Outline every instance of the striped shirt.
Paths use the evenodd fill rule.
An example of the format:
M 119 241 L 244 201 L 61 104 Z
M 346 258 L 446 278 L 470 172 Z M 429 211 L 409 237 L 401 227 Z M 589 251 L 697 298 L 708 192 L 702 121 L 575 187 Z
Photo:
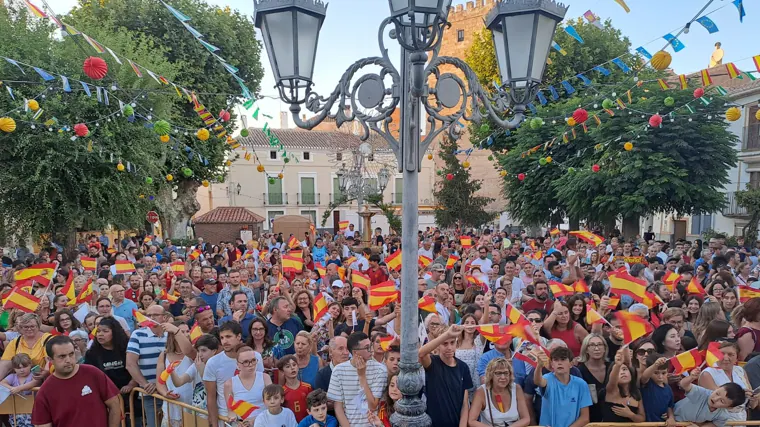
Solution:
M 150 328 L 141 328 L 132 332 L 128 344 L 127 352 L 138 355 L 138 366 L 146 381 L 153 382 L 156 380 L 156 373 L 157 363 L 160 353 L 165 349 L 167 340 L 167 335 L 159 336 L 155 335 Z
M 334 367 L 331 376 L 327 396 L 330 400 L 343 403 L 344 410 L 351 427 L 372 427 L 367 418 L 369 410 L 368 403 L 361 387 L 357 370 L 349 360 Z M 387 382 L 387 371 L 385 366 L 371 358 L 366 364 L 366 378 L 373 395 L 377 399 L 381 398 Z

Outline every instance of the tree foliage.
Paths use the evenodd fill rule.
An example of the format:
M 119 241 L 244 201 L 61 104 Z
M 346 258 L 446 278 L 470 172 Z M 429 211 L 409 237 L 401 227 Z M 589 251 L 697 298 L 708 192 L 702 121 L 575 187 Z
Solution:
M 478 180 L 471 180 L 470 173 L 457 158 L 454 153 L 457 148 L 457 142 L 445 137 L 439 144 L 439 158 L 445 162 L 445 167 L 438 172 L 444 179 L 438 181 L 434 190 L 434 195 L 437 201 L 435 212 L 436 223 L 441 227 L 478 227 L 490 221 L 495 217 L 495 213 L 486 211 L 486 206 L 495 199 L 475 195 L 481 188 L 482 182 Z M 450 174 L 454 177 L 450 180 L 445 177 Z
M 743 229 L 743 236 L 746 240 L 753 241 L 758 238 L 758 223 L 760 220 L 760 188 L 754 187 L 746 190 L 737 192 L 737 204 L 747 209 L 750 219 Z

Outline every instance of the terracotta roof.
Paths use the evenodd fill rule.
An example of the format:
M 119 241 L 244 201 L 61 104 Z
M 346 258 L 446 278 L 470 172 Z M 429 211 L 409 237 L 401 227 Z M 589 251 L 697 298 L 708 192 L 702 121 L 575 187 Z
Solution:
M 728 73 L 725 65 L 718 65 L 708 69 L 711 78 L 714 86 L 722 86 L 728 93 L 728 97 L 741 96 L 740 94 L 754 89 L 760 88 L 760 79 L 755 80 L 751 80 L 744 74 L 742 79 L 731 79 Z M 698 79 L 701 83 L 701 71 L 687 75 L 691 79 Z M 677 75 L 675 80 L 677 82 Z
M 196 224 L 209 224 L 232 223 L 237 223 L 250 224 L 264 222 L 265 220 L 262 216 L 258 215 L 243 207 L 218 207 L 200 216 L 193 221 Z
M 362 142 L 359 136 L 352 133 L 341 131 L 310 131 L 299 129 L 271 129 L 271 131 L 286 148 L 297 149 L 319 149 L 333 151 L 348 150 L 359 146 Z M 249 137 L 238 137 L 238 142 L 247 147 L 259 148 L 270 147 L 268 136 L 260 128 L 249 128 Z M 389 146 L 383 138 L 371 131 L 368 141 L 377 151 L 391 150 Z

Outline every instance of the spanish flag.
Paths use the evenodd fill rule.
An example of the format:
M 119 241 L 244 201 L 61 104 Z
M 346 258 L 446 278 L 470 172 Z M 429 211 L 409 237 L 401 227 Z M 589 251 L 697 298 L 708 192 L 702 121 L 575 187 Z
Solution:
M 159 326 L 159 324 L 136 310 L 133 310 L 133 316 L 134 316 L 137 323 L 140 327 L 155 327 Z
M 694 294 L 701 295 L 705 294 L 705 290 L 701 285 L 698 280 L 696 276 L 693 276 L 691 280 L 688 284 L 686 288 L 687 293 L 690 294 Z
M 431 296 L 427 295 L 428 296 L 424 296 L 418 300 L 418 308 L 425 311 L 433 313 L 437 313 L 436 303 L 435 299 Z
M 171 271 L 175 273 L 175 275 L 180 276 L 185 274 L 185 263 L 181 261 L 177 261 L 171 264 L 170 263 L 170 267 Z
M 625 311 L 615 311 L 614 316 L 620 321 L 620 326 L 623 332 L 625 343 L 630 343 L 639 338 L 640 337 L 650 334 L 653 330 L 653 329 L 650 323 L 644 319 L 633 313 Z
M 421 268 L 426 268 L 432 263 L 432 259 L 424 255 L 419 255 L 418 259 L 418 263 Z
M 196 248 L 187 256 L 188 260 L 192 261 L 198 259 L 201 255 L 201 251 L 197 248 Z
M 21 286 L 32 285 L 32 281 L 44 286 L 48 286 L 53 278 L 57 265 L 56 263 L 44 263 L 42 264 L 36 264 L 18 271 L 14 272 L 14 278 L 17 286 Z
M 453 269 L 453 268 L 456 263 L 456 262 L 460 260 L 460 257 L 457 256 L 452 254 L 453 255 L 449 255 L 449 256 L 446 263 L 446 270 L 449 270 Z
M 167 289 L 162 289 L 160 295 L 159 294 L 159 299 L 168 301 L 173 304 L 178 302 L 179 297 L 173 295 L 167 294 L 169 293 L 165 290 Z
M 623 270 L 618 270 L 608 274 L 611 285 L 610 289 L 617 294 L 622 295 L 627 295 L 639 302 L 643 302 L 646 295 L 647 282 L 643 279 L 639 279 L 632 276 Z
M 84 303 L 88 303 L 93 300 L 94 295 L 94 291 L 92 285 L 92 278 L 90 278 L 83 288 L 81 293 L 77 296 L 75 300 L 71 300 L 67 305 L 71 306 L 78 305 Z
M 565 285 L 559 282 L 554 281 L 549 279 L 548 283 L 551 291 L 555 298 L 558 297 L 570 296 L 575 294 L 573 286 Z
M 682 75 L 684 74 L 678 76 L 681 89 L 684 90 L 688 88 L 688 81 L 686 75 Z
M 496 343 L 505 343 L 510 339 L 510 335 L 505 335 L 504 327 L 497 324 L 486 325 L 476 326 L 476 328 L 483 337 L 489 341 Z
M 584 278 L 582 278 L 578 280 L 573 284 L 574 291 L 577 293 L 587 293 L 591 292 Z
M 264 261 L 265 259 L 269 254 L 269 253 L 268 249 L 264 248 L 260 250 L 259 255 L 259 260 Z
M 615 310 L 619 304 L 620 302 L 620 296 L 613 295 L 609 295 L 609 302 L 608 306 L 611 310 Z
M 665 79 L 657 79 L 658 83 L 662 90 L 668 90 L 669 88 L 668 84 L 663 80 Z
M 748 286 L 742 285 L 737 285 L 737 289 L 739 297 L 741 303 L 745 303 L 747 301 L 752 298 L 756 298 L 760 297 L 760 290 L 757 290 Z
M 299 273 L 303 270 L 303 260 L 299 258 L 288 255 L 282 255 L 282 267 L 283 273 L 290 273 L 294 274 Z
M 679 375 L 701 365 L 703 361 L 702 355 L 696 347 L 695 349 L 682 353 L 670 358 L 671 365 L 675 368 L 675 372 L 672 374 Z
M 591 232 L 583 230 L 577 231 L 570 231 L 569 234 L 595 246 L 601 245 L 604 241 L 603 238 Z
M 341 280 L 344 281 L 346 280 L 346 268 L 344 267 L 338 267 L 337 270 L 338 270 L 338 274 Z
M 135 267 L 133 263 L 127 260 L 116 260 L 115 263 L 115 269 L 117 274 L 135 273 Z
M 327 275 L 325 266 L 321 263 L 315 263 L 315 268 L 318 273 L 319 273 L 320 277 L 320 278 L 324 278 Z
M 726 63 L 726 68 L 727 72 L 731 79 L 734 79 L 740 76 L 742 73 L 735 65 L 734 63 L 728 63 L 727 65 Z
M 396 290 L 394 281 L 386 281 L 371 288 L 369 292 L 369 306 L 370 310 L 377 310 L 396 300 L 400 297 L 400 293 Z
M 667 270 L 665 276 L 663 276 L 663 282 L 670 291 L 674 291 L 675 288 L 682 277 L 680 275 Z
M 601 323 L 602 325 L 608 322 L 595 310 L 589 305 L 587 305 L 586 322 L 588 326 Z
M 531 323 L 524 317 L 522 313 L 508 302 L 507 301 L 505 313 L 508 320 L 509 319 L 512 324 L 522 324 L 527 326 Z
M 40 304 L 40 299 L 20 288 L 13 288 L 3 304 L 5 311 L 14 308 L 27 313 L 34 313 Z
M 340 231 L 344 231 L 349 227 L 350 221 L 340 221 L 339 224 L 339 229 Z
M 93 340 L 95 340 L 97 335 L 97 326 L 96 326 L 90 331 L 89 336 L 89 338 Z
M 47 18 L 47 15 L 39 8 L 30 2 L 29 0 L 25 0 L 25 2 L 27 6 L 31 13 L 37 17 L 42 19 Z
M 169 364 L 166 368 L 159 376 L 157 380 L 158 384 L 165 385 L 176 368 L 180 363 L 180 361 L 174 361 Z
M 388 351 L 394 339 L 394 337 L 390 335 L 386 335 L 388 336 L 382 337 L 380 339 L 380 345 L 383 350 L 384 351 Z
M 300 247 L 300 243 L 298 239 L 294 236 L 291 236 L 288 241 L 287 243 L 288 247 L 292 249 L 293 248 Z
M 352 283 L 353 287 L 358 287 L 369 291 L 371 281 L 369 275 L 366 274 L 359 271 L 352 271 L 351 275 Z
M 645 296 L 641 302 L 645 305 L 650 309 L 660 305 L 664 305 L 665 303 L 659 296 L 654 293 L 646 291 Z
M 402 255 L 402 250 L 398 250 L 384 259 L 387 267 L 391 270 L 398 271 L 401 269 Z
M 349 266 L 356 262 L 357 262 L 357 258 L 354 256 L 352 256 L 348 258 L 343 262 Z
M 470 284 L 467 286 L 481 286 L 481 287 L 485 286 L 485 283 L 483 282 L 478 278 L 472 275 L 466 275 L 466 281 Z
M 702 69 L 701 72 L 702 85 L 704 86 L 708 86 L 712 84 L 713 82 L 708 70 L 709 69 Z
M 705 360 L 708 367 L 718 367 L 719 362 L 723 360 L 724 356 L 723 352 L 720 349 L 720 342 L 716 341 L 709 343 L 707 350 L 705 352 Z
M 536 251 L 532 256 L 533 259 L 537 261 L 540 261 L 543 257 L 543 252 L 539 250 L 540 251 Z
M 76 295 L 75 288 L 73 284 L 73 278 L 74 280 L 73 272 L 70 270 L 66 282 L 64 286 L 61 290 L 61 293 L 67 297 L 68 301 L 73 301 L 76 299 Z
M 560 230 L 561 229 L 554 227 L 556 228 L 551 229 L 550 231 L 550 235 L 552 236 L 559 235 L 561 233 Z
M 504 329 L 505 333 L 512 337 L 516 338 L 520 338 L 521 340 L 530 342 L 536 345 L 541 346 L 540 342 L 536 338 L 533 333 L 533 329 L 527 327 L 523 324 L 514 324 L 508 326 Z
M 304 256 L 303 253 L 303 249 L 299 247 L 300 248 L 290 250 L 288 253 L 290 256 L 298 258 L 302 260 L 303 260 Z
M 84 271 L 96 271 L 97 267 L 97 262 L 96 258 L 86 257 L 82 256 L 84 257 L 79 258 Z
M 228 408 L 232 411 L 243 420 L 248 419 L 254 411 L 260 408 L 242 400 L 234 400 L 232 395 L 228 396 L 227 404 Z
M 753 62 L 758 72 L 760 72 L 760 55 L 755 55 L 757 56 L 753 56 Z
M 203 334 L 203 333 L 198 323 L 196 323 L 190 331 L 189 334 L 190 341 L 194 344 Z
M 314 299 L 313 306 L 313 318 L 315 323 L 319 321 L 328 311 L 328 303 L 324 295 L 320 291 Z
M 460 243 L 463 249 L 468 249 L 472 247 L 473 246 L 472 242 L 472 238 L 469 236 L 461 236 L 460 239 Z
M 661 324 L 661 322 L 659 318 L 657 317 L 656 313 L 652 311 L 651 313 L 650 311 L 650 321 L 654 327 L 654 328 L 658 328 Z

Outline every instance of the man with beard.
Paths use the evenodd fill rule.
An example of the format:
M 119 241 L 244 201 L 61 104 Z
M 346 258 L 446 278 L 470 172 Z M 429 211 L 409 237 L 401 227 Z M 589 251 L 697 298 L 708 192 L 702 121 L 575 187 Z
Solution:
M 548 288 L 548 284 L 543 280 L 536 278 L 534 281 L 534 297 L 522 304 L 522 309 L 524 312 L 528 312 L 532 310 L 540 309 L 547 313 L 547 315 L 551 313 L 553 308 L 553 301 L 549 300 Z
M 34 400 L 32 416 L 32 424 L 36 426 L 55 427 L 81 426 L 86 425 L 116 427 L 120 425 L 122 412 L 119 400 L 119 390 L 103 372 L 93 366 L 77 364 L 74 344 L 68 336 L 55 336 L 46 343 L 46 353 L 55 370 L 42 385 Z

